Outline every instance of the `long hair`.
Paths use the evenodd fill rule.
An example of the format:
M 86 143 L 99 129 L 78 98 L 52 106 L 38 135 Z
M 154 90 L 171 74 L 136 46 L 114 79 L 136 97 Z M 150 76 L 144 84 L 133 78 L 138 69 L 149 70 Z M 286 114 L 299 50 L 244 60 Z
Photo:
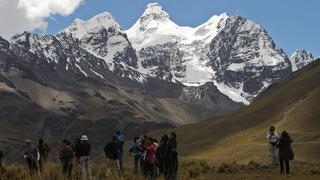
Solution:
M 281 134 L 281 138 L 290 138 L 290 137 L 287 131 L 283 131 Z

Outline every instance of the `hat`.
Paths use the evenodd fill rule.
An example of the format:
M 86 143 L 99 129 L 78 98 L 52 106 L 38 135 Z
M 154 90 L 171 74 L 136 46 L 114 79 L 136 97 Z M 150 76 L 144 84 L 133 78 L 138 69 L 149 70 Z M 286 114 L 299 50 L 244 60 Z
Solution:
M 82 141 L 88 141 L 88 137 L 85 135 L 84 134 L 81 138 Z
M 31 140 L 30 139 L 26 139 L 25 142 L 27 143 L 31 143 Z

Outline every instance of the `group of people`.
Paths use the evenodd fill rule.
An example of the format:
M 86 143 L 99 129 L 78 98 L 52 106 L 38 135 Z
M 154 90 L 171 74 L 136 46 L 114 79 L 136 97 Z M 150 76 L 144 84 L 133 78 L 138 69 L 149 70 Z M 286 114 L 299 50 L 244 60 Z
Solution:
M 178 168 L 178 159 L 176 134 L 171 132 L 170 137 L 167 135 L 162 136 L 160 143 L 154 138 L 147 136 L 143 134 L 138 137 L 134 137 L 134 143 L 130 146 L 129 150 L 130 156 L 133 156 L 134 166 L 134 173 L 144 175 L 146 179 L 154 179 L 160 175 L 164 175 L 165 179 L 170 180 L 176 179 Z M 108 168 L 106 176 L 109 176 L 110 174 L 122 176 L 123 174 L 123 152 L 124 136 L 120 132 L 116 132 L 116 133 L 112 135 L 111 141 L 107 143 L 104 149 L 107 160 L 107 166 Z
M 159 143 L 155 138 L 148 137 L 144 134 L 134 138 L 134 143 L 130 146 L 129 151 L 131 157 L 133 154 L 134 168 L 134 173 L 144 175 L 146 179 L 154 179 L 162 174 L 166 180 L 175 180 L 177 175 L 178 167 L 178 159 L 176 135 L 173 131 L 170 135 L 163 135 Z M 83 179 L 91 179 L 90 158 L 91 145 L 88 142 L 88 136 L 83 135 L 72 143 L 71 141 L 64 139 L 58 149 L 58 154 L 62 167 L 62 172 L 67 178 L 71 179 L 73 175 L 79 175 Z M 123 161 L 125 137 L 120 131 L 116 131 L 112 136 L 111 140 L 104 146 L 104 152 L 107 159 L 107 169 L 106 176 L 113 175 L 123 177 Z M 31 174 L 36 173 L 41 177 L 42 165 L 48 160 L 51 149 L 41 138 L 38 144 L 33 144 L 31 140 L 26 140 L 26 145 L 24 155 L 25 160 Z M 2 153 L 0 153 L 0 164 L 1 166 Z
M 177 176 L 178 166 L 178 159 L 176 135 L 173 131 L 170 135 L 163 135 L 159 143 L 155 138 L 149 137 L 143 134 L 134 138 L 134 143 L 130 146 L 129 151 L 130 155 L 133 155 L 134 165 L 134 173 L 144 175 L 148 179 L 154 179 L 162 174 L 166 180 L 175 180 Z M 82 137 L 78 139 L 72 144 L 71 141 L 64 139 L 59 149 L 59 158 L 61 162 L 63 172 L 67 177 L 71 177 L 75 163 L 79 168 L 82 179 L 91 179 L 90 160 L 90 156 L 91 146 L 88 142 L 88 138 L 86 135 L 82 135 Z M 280 165 L 280 173 L 290 174 L 290 166 L 289 161 L 294 159 L 294 153 L 291 146 L 293 142 L 287 131 L 283 131 L 279 137 L 276 132 L 276 128 L 272 125 L 267 134 L 266 138 L 268 142 L 271 160 L 274 165 Z M 111 141 L 107 143 L 104 149 L 105 155 L 107 159 L 107 168 L 106 177 L 112 173 L 123 177 L 123 146 L 125 141 L 125 137 L 121 132 L 117 131 L 112 136 Z M 24 157 L 31 173 L 36 172 L 41 175 L 42 166 L 48 159 L 49 154 L 51 150 L 49 146 L 41 139 L 40 139 L 37 145 L 34 145 L 31 140 L 26 140 L 26 147 L 24 153 Z M 3 154 L 0 150 L 0 167 L 2 167 L 2 162 Z
M 88 142 L 88 137 L 84 134 L 81 139 L 77 139 L 72 145 L 71 141 L 64 139 L 59 149 L 59 158 L 61 162 L 63 168 L 62 169 L 63 173 L 66 177 L 71 178 L 72 173 L 73 169 L 73 164 L 76 163 L 80 167 L 80 171 L 82 179 L 91 179 L 90 162 L 89 153 L 90 155 L 91 146 Z M 32 175 L 35 171 L 40 177 L 43 168 L 42 165 L 48 160 L 49 154 L 51 150 L 49 145 L 45 144 L 41 138 L 37 145 L 33 144 L 31 139 L 26 140 L 26 144 L 24 153 L 24 157 L 29 170 Z
M 178 161 L 177 144 L 176 135 L 173 131 L 169 136 L 164 134 L 161 138 L 160 143 L 154 138 L 148 137 L 145 135 L 140 135 L 140 137 L 134 138 L 134 142 L 129 149 L 130 154 L 134 155 L 134 167 L 135 173 L 139 173 L 139 170 L 147 179 L 155 179 L 157 176 L 164 175 L 165 179 L 170 180 L 176 179 L 178 168 Z
M 75 163 L 77 172 L 80 170 L 80 175 L 82 179 L 91 179 L 90 158 L 91 144 L 88 143 L 88 139 L 89 140 L 87 135 L 82 135 L 82 137 L 81 138 L 77 138 L 75 142 L 72 144 L 70 140 L 65 139 L 62 141 L 62 145 L 59 148 L 59 157 L 60 161 L 61 161 L 63 174 L 68 177 L 71 178 Z
M 277 133 L 276 132 L 276 128 L 273 126 L 271 126 L 267 134 L 266 138 L 268 142 L 269 145 L 269 149 L 271 160 L 274 165 L 279 165 L 280 163 L 280 173 L 284 173 L 284 168 L 286 173 L 286 174 L 290 174 L 290 166 L 289 161 L 294 159 L 294 153 L 292 149 L 291 145 L 293 142 L 287 131 L 283 131 L 279 137 Z

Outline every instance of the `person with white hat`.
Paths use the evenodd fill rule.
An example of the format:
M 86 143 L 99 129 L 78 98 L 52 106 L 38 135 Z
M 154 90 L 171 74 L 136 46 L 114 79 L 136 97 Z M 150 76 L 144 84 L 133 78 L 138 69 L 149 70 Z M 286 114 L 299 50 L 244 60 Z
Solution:
M 88 143 L 88 139 L 87 135 L 83 135 L 81 138 L 81 142 L 78 149 L 79 151 L 80 162 L 80 166 L 81 176 L 83 180 L 86 180 L 91 179 L 90 161 L 90 156 L 89 158 L 91 147 L 92 146 Z

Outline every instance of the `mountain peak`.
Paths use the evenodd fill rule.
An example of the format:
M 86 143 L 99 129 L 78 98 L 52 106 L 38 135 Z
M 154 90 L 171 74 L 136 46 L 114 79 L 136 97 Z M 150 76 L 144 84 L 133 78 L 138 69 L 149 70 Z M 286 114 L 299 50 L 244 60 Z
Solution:
M 115 28 L 120 29 L 120 25 L 116 22 L 115 18 L 113 17 L 111 13 L 107 12 L 103 12 L 93 17 L 86 21 L 78 18 L 74 20 L 74 22 L 68 27 L 63 31 L 73 34 L 76 37 L 80 39 L 87 33 L 93 30 L 99 29 L 101 28 L 105 28 L 107 29 L 111 27 L 111 28 Z
M 304 49 L 296 49 L 295 51 L 290 58 L 290 59 L 292 66 L 292 71 L 295 71 L 300 69 L 307 65 L 315 60 L 315 59 L 311 52 Z
M 144 12 L 141 18 L 142 21 L 148 20 L 165 21 L 169 19 L 171 19 L 170 18 L 169 14 L 165 11 L 163 10 L 162 6 L 158 3 L 149 3 L 146 7 Z

